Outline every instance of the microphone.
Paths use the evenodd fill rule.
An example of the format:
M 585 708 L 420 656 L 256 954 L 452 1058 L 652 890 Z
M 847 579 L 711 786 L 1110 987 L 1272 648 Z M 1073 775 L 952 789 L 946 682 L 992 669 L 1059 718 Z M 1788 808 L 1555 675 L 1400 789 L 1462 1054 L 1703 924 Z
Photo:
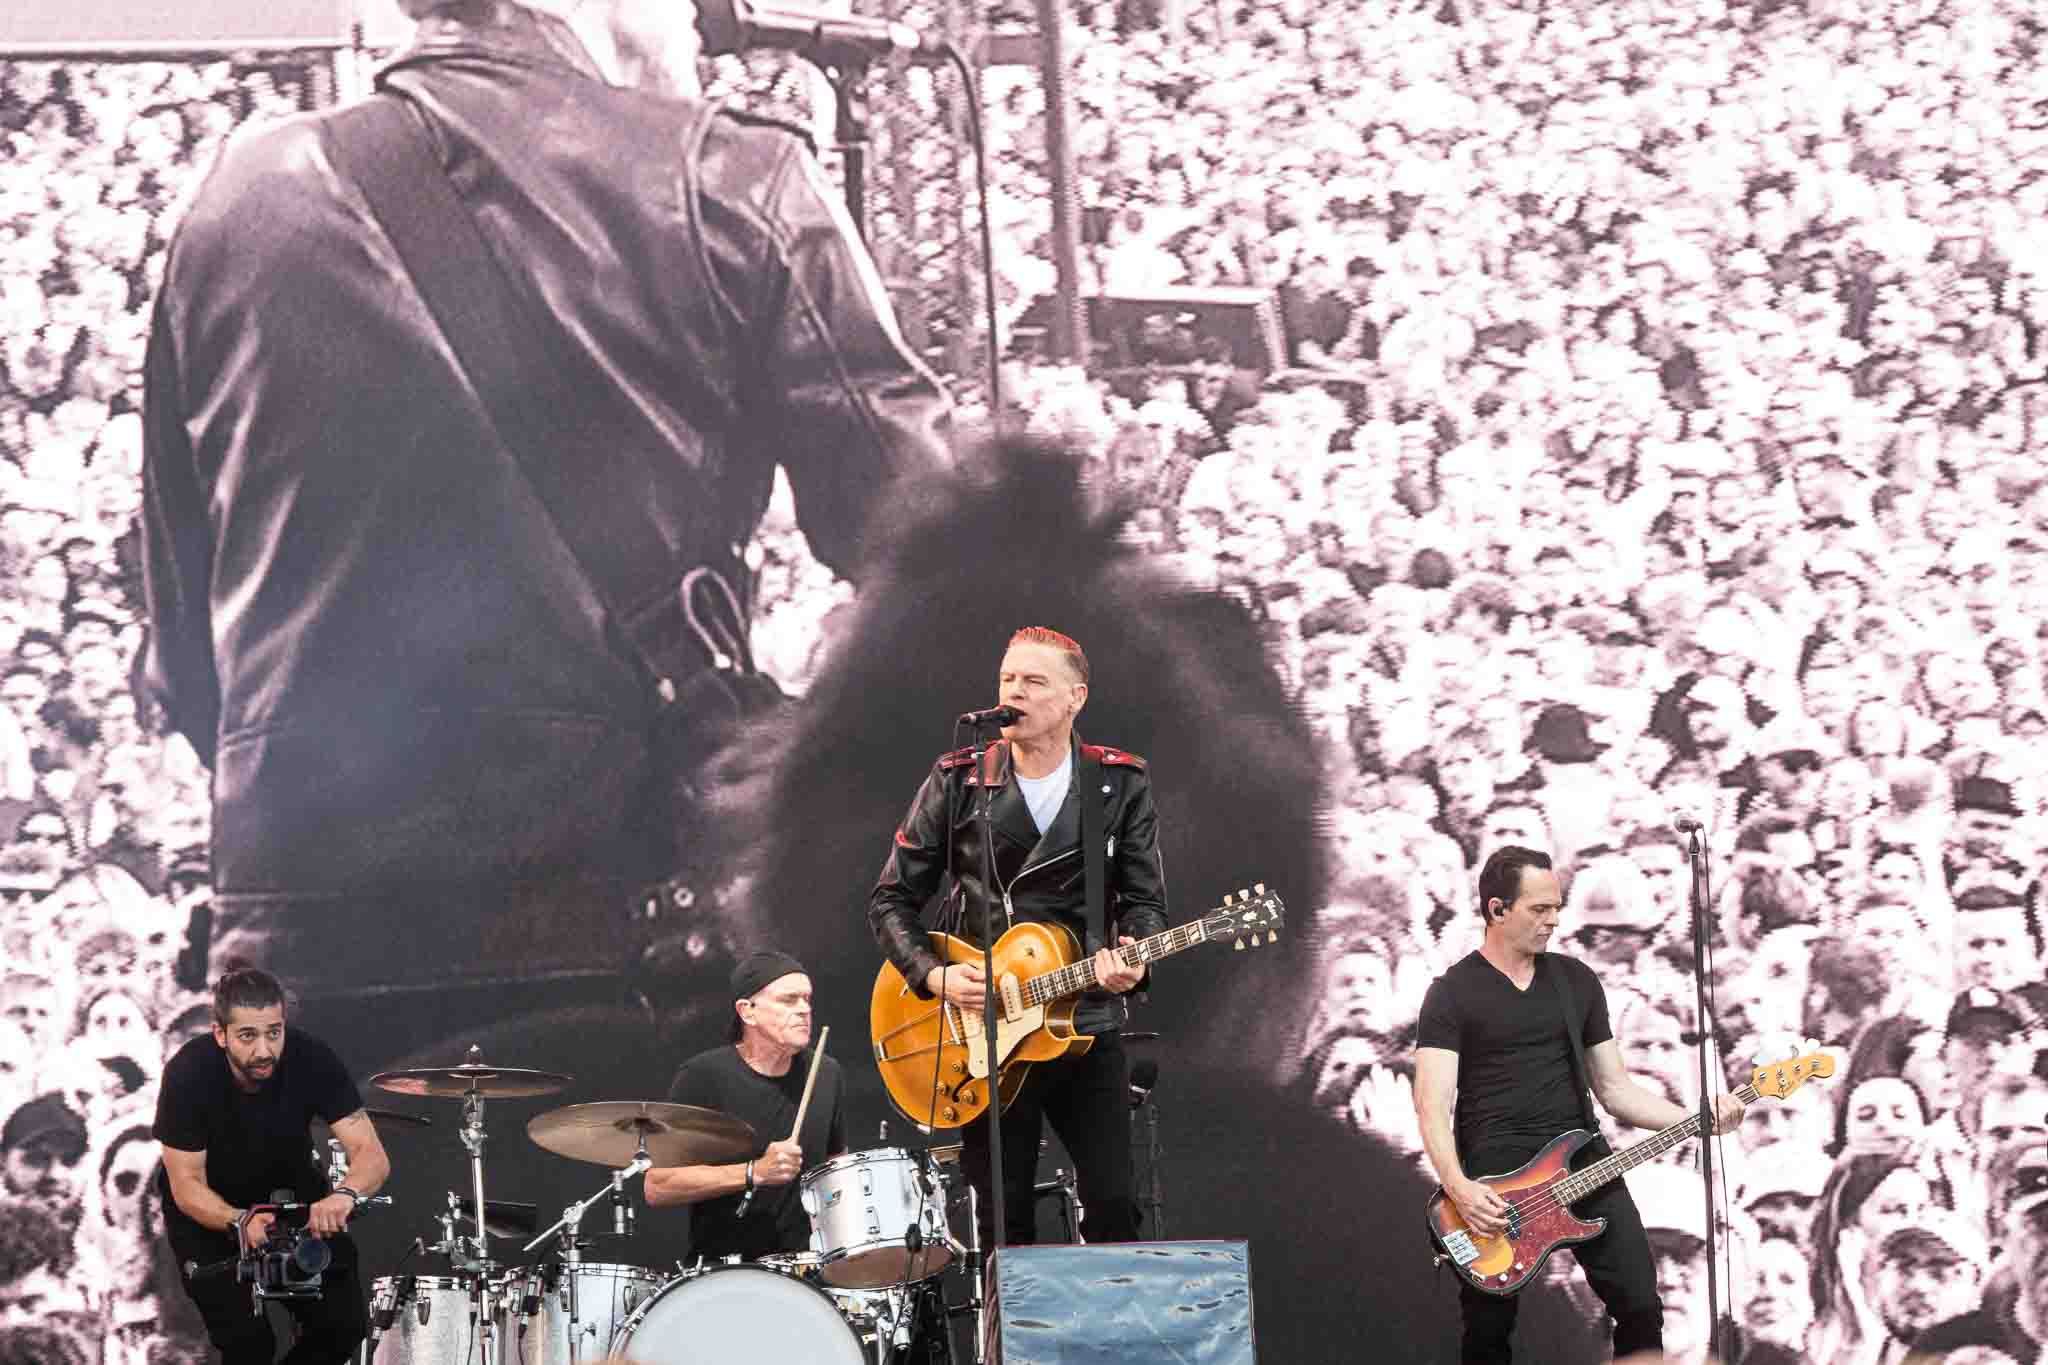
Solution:
M 613 1217 L 613 1231 L 615 1235 L 624 1236 L 632 1231 L 632 1213 L 630 1202 L 624 1193 L 622 1185 L 622 1176 L 615 1171 L 613 1178 L 610 1199 Z
M 821 66 L 847 66 L 904 53 L 919 62 L 936 63 L 944 59 L 944 45 L 906 25 L 868 16 L 756 7 L 748 0 L 698 0 L 696 24 L 703 56 L 713 56 L 755 49 L 789 50 Z
M 389 1331 L 408 1303 L 413 1300 L 416 1290 L 417 1279 L 415 1275 L 407 1274 L 398 1279 L 385 1305 L 374 1310 L 372 1314 L 372 1326 L 375 1334 L 380 1335 Z
M 544 1294 L 541 1277 L 537 1273 L 529 1275 L 524 1284 L 518 1311 L 521 1321 L 520 1332 L 524 1333 L 531 1319 L 539 1312 Z
M 992 724 L 1000 727 L 1013 725 L 1022 718 L 1021 713 L 1013 707 L 1005 705 L 962 713 L 958 718 L 958 723 L 973 726 Z
M 1136 1106 L 1145 1103 L 1158 1080 L 1159 1064 L 1155 1058 L 1141 1058 L 1131 1065 L 1129 1076 L 1129 1088 L 1132 1104 Z
M 1682 834 L 1693 834 L 1702 831 L 1704 827 L 1701 821 L 1693 815 L 1687 814 L 1680 814 L 1673 819 L 1673 827 Z

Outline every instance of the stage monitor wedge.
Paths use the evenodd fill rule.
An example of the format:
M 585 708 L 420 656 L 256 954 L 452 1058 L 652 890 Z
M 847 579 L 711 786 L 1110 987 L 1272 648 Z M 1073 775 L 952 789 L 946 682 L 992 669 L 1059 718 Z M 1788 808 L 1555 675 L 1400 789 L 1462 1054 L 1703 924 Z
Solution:
M 1256 1365 L 1248 1243 L 1220 1240 L 1002 1248 L 993 1257 L 989 1324 L 991 1365 Z

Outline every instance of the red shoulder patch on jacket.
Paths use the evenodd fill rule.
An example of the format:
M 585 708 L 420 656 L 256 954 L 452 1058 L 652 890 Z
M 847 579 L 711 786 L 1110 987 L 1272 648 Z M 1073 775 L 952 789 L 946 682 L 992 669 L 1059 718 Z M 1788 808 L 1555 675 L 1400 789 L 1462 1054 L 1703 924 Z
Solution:
M 1131 767 L 1143 771 L 1148 767 L 1145 759 L 1133 753 L 1112 747 L 1084 743 L 1081 747 L 1085 757 L 1107 765 Z
M 967 746 L 942 754 L 936 764 L 944 772 L 972 765 L 975 754 L 975 746 Z

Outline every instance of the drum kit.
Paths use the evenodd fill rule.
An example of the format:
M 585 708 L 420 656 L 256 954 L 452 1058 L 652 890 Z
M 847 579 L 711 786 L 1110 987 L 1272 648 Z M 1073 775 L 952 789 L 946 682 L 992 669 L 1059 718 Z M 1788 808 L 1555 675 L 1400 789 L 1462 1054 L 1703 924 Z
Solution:
M 369 1084 L 388 1093 L 461 1101 L 460 1140 L 469 1157 L 470 1193 L 448 1194 L 438 1240 L 414 1246 L 447 1259 L 448 1274 L 385 1275 L 372 1282 L 366 1365 L 593 1365 L 616 1355 L 646 1365 L 682 1365 L 752 1359 L 837 1365 L 886 1365 L 907 1360 L 915 1345 L 951 1362 L 950 1313 L 980 1310 L 979 1276 L 970 1277 L 968 1308 L 948 1309 L 939 1277 L 978 1258 L 952 1236 L 946 1215 L 954 1173 L 922 1154 L 886 1147 L 839 1155 L 803 1174 L 800 1191 L 813 1228 L 810 1250 L 664 1270 L 589 1259 L 581 1220 L 598 1203 L 609 1205 L 611 1234 L 631 1237 L 635 1218 L 625 1183 L 651 1168 L 736 1161 L 752 1156 L 758 1143 L 751 1125 L 717 1110 L 648 1100 L 575 1104 L 540 1113 L 525 1125 L 529 1139 L 555 1155 L 609 1169 L 606 1183 L 542 1231 L 534 1205 L 487 1199 L 484 1185 L 485 1105 L 490 1101 L 556 1094 L 574 1079 L 559 1073 L 485 1065 L 474 1047 L 462 1066 L 380 1072 Z M 507 1266 L 491 1258 L 490 1241 L 523 1237 L 525 1253 L 550 1247 L 538 1265 Z

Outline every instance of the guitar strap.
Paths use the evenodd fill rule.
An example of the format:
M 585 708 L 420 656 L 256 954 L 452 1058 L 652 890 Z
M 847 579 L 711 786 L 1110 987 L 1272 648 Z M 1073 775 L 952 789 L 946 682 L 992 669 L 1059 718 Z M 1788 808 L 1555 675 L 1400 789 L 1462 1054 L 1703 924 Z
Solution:
M 1105 912 L 1105 868 L 1107 848 L 1103 825 L 1102 765 L 1077 738 L 1078 755 L 1074 779 L 1079 788 L 1080 806 L 1080 838 L 1083 857 L 1086 924 L 1095 930 L 1104 946 L 1115 947 Z
M 1545 960 L 1550 969 L 1548 973 L 1561 1003 L 1571 1050 L 1573 1077 L 1585 1128 L 1596 1135 L 1600 1132 L 1590 1099 L 1590 1090 L 1578 1016 L 1567 970 L 1555 955 L 1545 954 Z

